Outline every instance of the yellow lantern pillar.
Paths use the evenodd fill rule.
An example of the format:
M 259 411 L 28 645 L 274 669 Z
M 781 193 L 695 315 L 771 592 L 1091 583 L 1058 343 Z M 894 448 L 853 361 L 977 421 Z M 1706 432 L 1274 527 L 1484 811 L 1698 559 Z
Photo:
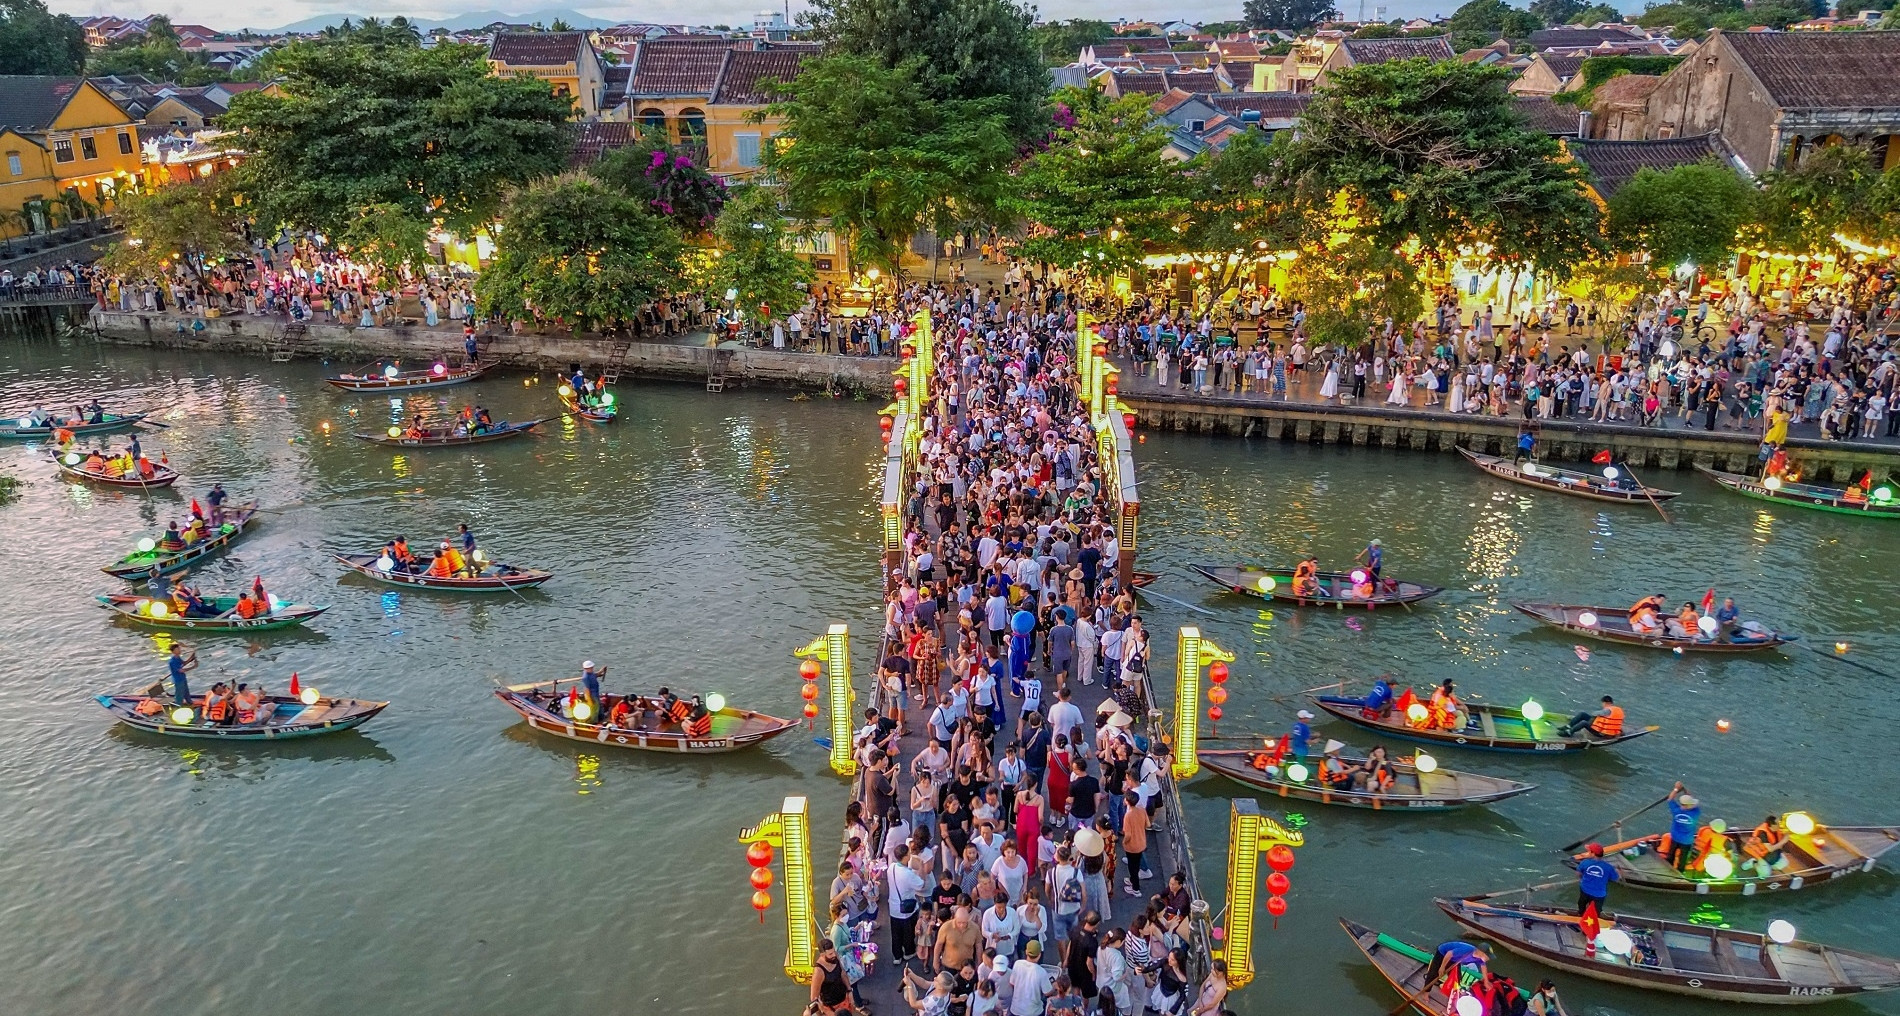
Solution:
M 1075 340 L 1076 350 L 1076 371 L 1079 393 L 1084 401 L 1091 401 L 1094 382 L 1093 364 L 1096 359 L 1093 352 L 1096 337 L 1087 312 L 1078 310 L 1078 316 Z
M 788 977 L 801 984 L 810 984 L 814 971 L 817 926 L 815 916 L 807 797 L 786 797 L 780 811 L 768 816 L 756 826 L 740 831 L 739 842 L 749 844 L 763 841 L 777 849 L 785 907 L 787 947 L 784 969 Z
M 1250 799 L 1234 799 L 1231 806 L 1230 839 L 1228 860 L 1227 913 L 1224 948 L 1214 955 L 1226 961 L 1228 983 L 1231 989 L 1239 989 L 1252 982 L 1256 975 L 1252 954 L 1255 912 L 1259 883 L 1259 862 L 1261 854 L 1278 845 L 1297 847 L 1303 845 L 1303 834 L 1283 827 L 1275 820 L 1260 813 L 1257 802 Z
M 1236 657 L 1201 634 L 1197 626 L 1185 626 L 1179 629 L 1174 756 L 1171 770 L 1176 781 L 1190 778 L 1199 771 L 1198 738 L 1199 704 L 1202 686 L 1202 668 L 1217 662 L 1230 664 Z
M 835 623 L 829 627 L 827 633 L 794 652 L 795 657 L 816 659 L 826 664 L 831 737 L 830 766 L 837 774 L 849 778 L 857 773 L 857 765 L 852 753 L 854 690 L 851 676 L 848 625 Z

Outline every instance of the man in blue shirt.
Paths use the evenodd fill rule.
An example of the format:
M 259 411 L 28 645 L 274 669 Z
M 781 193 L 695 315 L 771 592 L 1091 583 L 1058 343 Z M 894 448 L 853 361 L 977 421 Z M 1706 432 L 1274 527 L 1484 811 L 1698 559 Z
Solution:
M 1379 582 L 1382 569 L 1383 550 L 1381 540 L 1373 539 L 1363 551 L 1356 557 L 1355 561 L 1363 560 L 1375 586 Z
M 1694 855 L 1694 845 L 1699 822 L 1699 801 L 1686 792 L 1682 783 L 1676 782 L 1668 801 L 1671 817 L 1669 834 L 1670 846 L 1667 856 L 1669 863 L 1678 870 L 1683 870 Z
M 1589 906 L 1594 906 L 1600 918 L 1606 914 L 1608 884 L 1620 880 L 1620 875 L 1614 866 L 1604 859 L 1604 847 L 1598 843 L 1591 843 L 1585 848 L 1588 856 L 1577 865 L 1579 892 L 1576 908 L 1581 916 Z
M 1515 463 L 1531 457 L 1535 446 L 1535 436 L 1527 430 L 1520 434 L 1517 444 L 1517 453 L 1514 459 Z
M 175 701 L 180 704 L 190 704 L 191 696 L 186 676 L 188 664 L 179 645 L 175 641 L 172 646 L 168 664 L 170 678 L 173 685 Z
M 1306 710 L 1300 710 L 1289 738 L 1291 743 L 1288 755 L 1290 760 L 1303 761 L 1309 756 L 1312 731 L 1309 722 L 1315 718 L 1314 714 Z
M 1477 966 L 1480 976 L 1490 956 L 1481 948 L 1460 940 L 1450 940 L 1437 947 L 1425 976 L 1425 984 L 1436 984 L 1440 976 L 1455 968 L 1469 963 Z
M 602 696 L 598 673 L 593 660 L 588 660 L 583 663 L 583 672 L 581 677 L 584 693 L 595 716 L 598 716 L 602 701 Z

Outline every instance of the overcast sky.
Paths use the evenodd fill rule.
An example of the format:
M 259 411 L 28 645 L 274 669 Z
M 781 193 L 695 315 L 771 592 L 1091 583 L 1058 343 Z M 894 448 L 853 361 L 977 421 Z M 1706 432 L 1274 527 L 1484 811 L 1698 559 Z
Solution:
M 748 23 L 761 7 L 782 8 L 782 2 L 736 0 L 654 0 L 638 5 L 598 7 L 548 3 L 496 3 L 491 0 L 427 0 L 414 6 L 376 2 L 356 4 L 334 0 L 253 0 L 237 5 L 224 0 L 50 0 L 52 9 L 79 17 L 106 14 L 132 18 L 159 12 L 181 23 L 200 23 L 216 29 L 273 28 L 328 13 L 372 14 L 387 17 L 397 14 L 436 20 L 471 11 L 497 10 L 520 13 L 553 9 L 570 9 L 606 20 L 737 24 Z M 1159 6 L 1130 2 L 1089 3 L 1084 0 L 1046 0 L 1038 5 L 1044 18 L 1090 17 L 1113 21 L 1117 18 L 1182 19 L 1196 22 L 1239 18 L 1240 0 L 1190 0 Z M 1367 0 L 1364 10 L 1368 18 L 1382 5 L 1390 18 L 1449 14 L 1458 4 L 1452 0 Z M 1343 15 L 1353 19 L 1360 14 L 1359 0 L 1338 0 Z M 793 2 L 794 13 L 804 5 Z

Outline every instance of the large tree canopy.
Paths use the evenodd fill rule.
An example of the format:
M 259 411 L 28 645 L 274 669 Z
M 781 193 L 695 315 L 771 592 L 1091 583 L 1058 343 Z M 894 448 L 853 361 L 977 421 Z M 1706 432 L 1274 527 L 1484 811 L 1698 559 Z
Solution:
M 720 213 L 712 232 L 720 247 L 704 271 L 704 287 L 718 294 L 735 291 L 737 307 L 747 308 L 767 306 L 780 315 L 804 303 L 804 286 L 814 278 L 811 264 L 793 253 L 774 189 L 756 186 L 739 191 Z
M 292 44 L 278 59 L 282 96 L 253 91 L 239 95 L 220 125 L 244 131 L 249 154 L 240 172 L 260 223 L 342 233 L 362 207 L 388 205 L 421 222 L 439 221 L 466 234 L 493 218 L 506 187 L 559 171 L 565 161 L 571 98 L 554 96 L 543 81 L 492 77 L 481 49 L 446 43 L 426 50 L 409 44 L 370 45 L 345 41 Z
M 1612 245 L 1622 250 L 1647 250 L 1654 268 L 1664 272 L 1685 261 L 1707 266 L 1724 265 L 1736 247 L 1738 229 L 1750 218 L 1756 196 L 1753 188 L 1729 168 L 1712 159 L 1663 171 L 1645 167 L 1610 198 L 1607 227 Z
M 579 332 L 634 320 L 643 304 L 680 286 L 682 244 L 669 220 L 653 213 L 642 203 L 579 173 L 540 181 L 511 195 L 499 230 L 497 256 L 477 279 L 476 292 L 481 312 L 511 319 L 561 324 Z
M 51 14 L 43 0 L 0 0 L 0 75 L 67 75 L 79 73 L 85 64 L 88 52 L 83 29 L 71 16 Z
M 1244 0 L 1243 13 L 1249 26 L 1255 29 L 1269 29 L 1299 32 L 1324 22 L 1339 19 L 1340 13 L 1333 0 Z
M 1867 151 L 1856 146 L 1834 145 L 1807 152 L 1794 168 L 1765 173 L 1752 238 L 1773 249 L 1789 251 L 1814 251 L 1828 248 L 1836 231 L 1861 232 L 1848 226 L 1862 222 L 1883 178 Z
M 114 209 L 125 229 L 125 237 L 108 252 L 105 263 L 113 272 L 136 276 L 162 276 L 172 265 L 181 264 L 201 279 L 207 261 L 244 254 L 249 250 L 232 174 L 219 173 L 211 177 L 173 184 L 146 193 L 122 195 Z
M 889 70 L 916 61 L 914 75 L 924 97 L 936 100 L 974 100 L 1001 96 L 1009 137 L 1023 144 L 1046 135 L 1049 74 L 1030 32 L 1035 10 L 1006 0 L 958 0 L 953 4 L 934 0 L 818 0 L 812 13 L 815 31 L 827 42 L 827 53 L 870 57 Z

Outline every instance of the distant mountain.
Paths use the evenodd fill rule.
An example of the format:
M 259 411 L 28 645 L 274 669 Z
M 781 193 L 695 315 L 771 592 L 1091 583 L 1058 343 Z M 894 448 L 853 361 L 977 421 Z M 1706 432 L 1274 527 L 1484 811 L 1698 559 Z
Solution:
M 546 9 L 513 15 L 498 11 L 473 11 L 443 20 L 434 20 L 412 17 L 411 21 L 425 33 L 440 28 L 450 31 L 463 31 L 476 29 L 495 22 L 550 25 L 557 20 L 564 21 L 578 30 L 610 27 L 618 22 L 590 17 L 571 10 Z M 273 29 L 252 29 L 262 34 L 291 33 L 311 33 L 339 24 L 346 19 L 360 22 L 365 15 L 358 13 L 333 13 L 309 18 Z M 392 14 L 378 14 L 386 22 Z

